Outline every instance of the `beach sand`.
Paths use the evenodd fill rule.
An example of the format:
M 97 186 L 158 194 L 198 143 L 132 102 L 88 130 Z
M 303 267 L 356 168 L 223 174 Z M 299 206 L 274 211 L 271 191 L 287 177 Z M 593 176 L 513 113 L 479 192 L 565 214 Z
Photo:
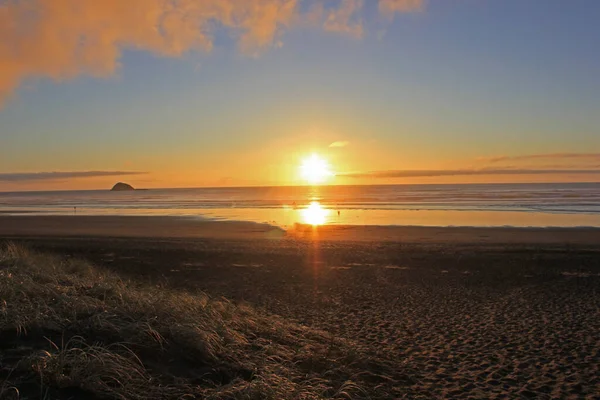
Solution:
M 266 225 L 194 221 L 152 217 L 0 217 L 0 238 L 8 238 L 41 251 L 84 258 L 133 280 L 190 291 L 201 291 L 258 307 L 304 325 L 320 329 L 353 342 L 356 348 L 376 355 L 407 375 L 393 391 L 403 398 L 481 398 L 594 399 L 600 392 L 600 239 L 596 229 L 427 228 L 303 227 L 287 232 Z
M 431 227 L 409 226 L 350 226 L 334 225 L 313 227 L 309 225 L 296 225 L 287 230 L 272 225 L 237 221 L 218 221 L 184 217 L 144 216 L 46 216 L 32 215 L 12 216 L 0 215 L 0 236 L 55 236 L 74 237 L 89 236 L 100 237 L 195 238 L 240 239 L 291 239 L 329 241 L 375 241 L 413 243 L 499 244 L 592 245 L 600 244 L 600 228 L 522 228 L 500 227 Z

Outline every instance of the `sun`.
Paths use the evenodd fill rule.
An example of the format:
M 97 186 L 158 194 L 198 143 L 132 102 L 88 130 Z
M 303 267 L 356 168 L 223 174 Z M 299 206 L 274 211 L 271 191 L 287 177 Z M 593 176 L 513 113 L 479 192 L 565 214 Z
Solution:
M 300 173 L 303 179 L 304 179 L 311 184 L 319 184 L 324 182 L 333 175 L 330 167 L 327 161 L 318 155 L 313 153 L 312 155 L 304 159 L 300 167 Z

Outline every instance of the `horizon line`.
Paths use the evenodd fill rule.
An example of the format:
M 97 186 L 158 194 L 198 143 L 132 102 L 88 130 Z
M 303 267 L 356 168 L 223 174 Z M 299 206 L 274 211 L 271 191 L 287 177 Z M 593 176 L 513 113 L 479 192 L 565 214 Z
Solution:
M 171 190 L 202 189 L 233 189 L 256 188 L 269 188 L 286 187 L 291 188 L 295 187 L 299 188 L 308 187 L 334 187 L 338 186 L 345 187 L 378 186 L 459 186 L 492 185 L 585 185 L 600 184 L 600 181 L 564 182 L 471 182 L 447 183 L 388 183 L 366 184 L 333 184 L 311 185 L 257 185 L 235 186 L 196 186 L 170 187 L 134 188 L 134 191 Z M 0 194 L 17 193 L 65 192 L 111 192 L 110 188 L 99 188 L 97 189 L 61 189 L 39 190 L 21 190 L 5 191 L 0 189 Z

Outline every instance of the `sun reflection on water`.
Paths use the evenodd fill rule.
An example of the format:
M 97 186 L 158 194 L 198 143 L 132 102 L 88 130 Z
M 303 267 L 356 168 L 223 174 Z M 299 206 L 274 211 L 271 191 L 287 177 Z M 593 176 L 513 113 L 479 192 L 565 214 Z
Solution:
M 328 216 L 331 211 L 325 208 L 317 201 L 312 201 L 307 208 L 301 210 L 302 220 L 303 218 L 304 223 L 309 224 L 314 226 L 321 225 L 325 224 Z

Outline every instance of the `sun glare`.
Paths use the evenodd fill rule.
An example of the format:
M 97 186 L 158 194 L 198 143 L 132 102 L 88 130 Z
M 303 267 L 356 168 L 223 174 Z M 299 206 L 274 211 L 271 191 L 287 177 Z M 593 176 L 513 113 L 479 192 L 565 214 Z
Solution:
M 320 202 L 312 201 L 309 206 L 301 211 L 303 220 L 306 224 L 315 225 L 324 225 L 330 212 L 331 211 L 321 206 Z
M 312 184 L 318 184 L 322 183 L 332 176 L 333 174 L 327 161 L 321 157 L 316 154 L 312 154 L 311 156 L 304 159 L 300 167 L 300 172 L 303 179 Z

